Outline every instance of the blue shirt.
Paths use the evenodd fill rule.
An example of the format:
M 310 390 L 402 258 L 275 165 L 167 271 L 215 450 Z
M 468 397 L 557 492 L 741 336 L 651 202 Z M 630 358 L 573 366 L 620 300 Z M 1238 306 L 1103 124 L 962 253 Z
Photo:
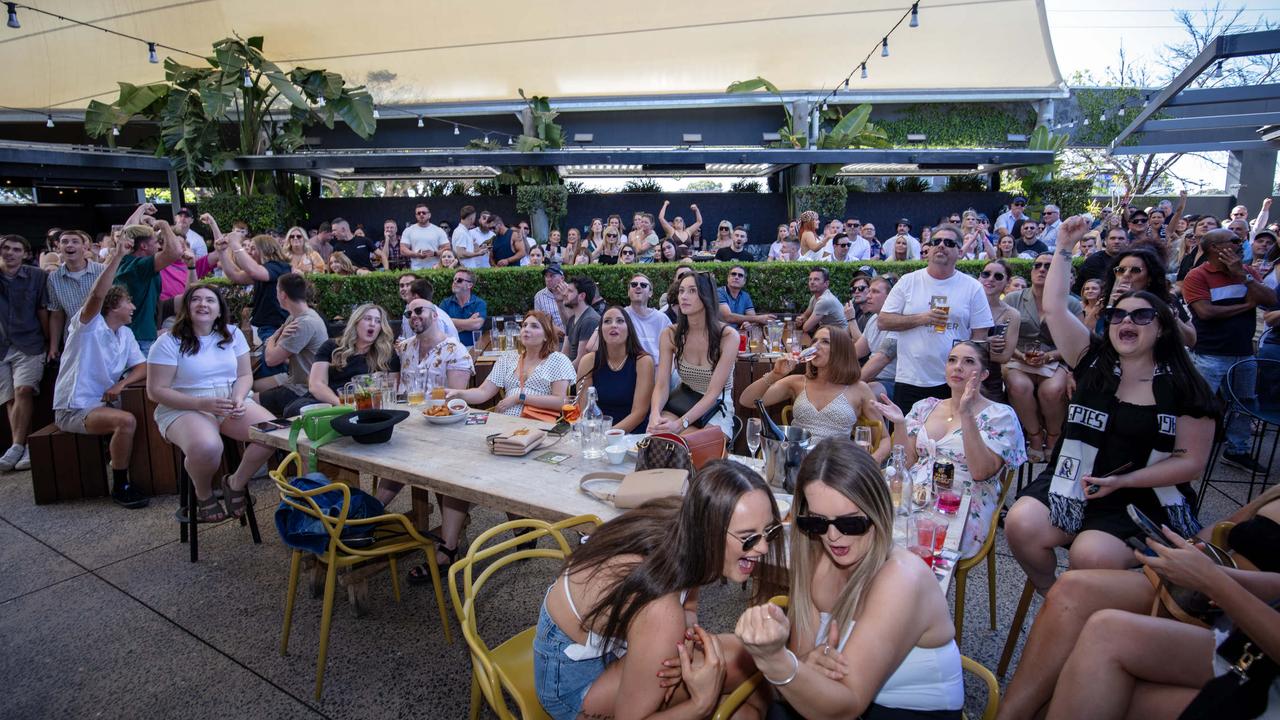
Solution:
M 478 313 L 481 318 L 487 318 L 487 306 L 484 300 L 473 294 L 468 302 L 464 305 L 460 305 L 455 295 L 451 295 L 439 303 L 439 307 L 451 318 L 458 319 L 469 319 L 474 314 Z M 459 333 L 459 338 L 466 347 L 472 347 L 472 333 Z
M 731 313 L 739 315 L 746 315 L 750 311 L 754 310 L 753 302 L 750 295 L 745 289 L 740 291 L 735 300 L 731 295 L 727 287 L 718 287 L 717 292 L 719 302 L 727 304 Z

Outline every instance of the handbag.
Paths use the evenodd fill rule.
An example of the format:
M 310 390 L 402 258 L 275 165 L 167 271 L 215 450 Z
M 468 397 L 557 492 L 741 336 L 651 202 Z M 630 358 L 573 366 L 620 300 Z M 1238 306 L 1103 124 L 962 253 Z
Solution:
M 489 445 L 491 453 L 495 455 L 517 457 L 524 456 L 534 449 L 540 446 L 547 435 L 546 431 L 531 427 L 524 427 L 518 429 L 487 436 L 486 440 Z
M 597 499 L 611 504 L 620 509 L 628 509 L 636 507 L 650 500 L 668 497 L 677 497 L 683 495 L 687 489 L 689 480 L 689 472 L 682 469 L 671 469 L 658 468 L 625 474 L 610 472 L 594 472 L 584 475 L 580 481 L 580 490 Z M 613 482 L 618 483 L 611 493 L 604 488 L 611 487 Z
M 686 415 L 697 403 L 703 399 L 703 395 L 693 390 L 682 382 L 676 389 L 671 391 L 667 402 L 663 410 L 679 417 Z M 691 426 L 702 428 L 713 418 L 724 410 L 722 398 L 699 418 L 690 422 Z
M 562 414 L 558 411 L 536 407 L 526 403 L 523 406 L 520 415 L 521 418 L 529 419 L 544 422 L 554 423 L 558 422 Z
M 1217 620 L 1223 616 L 1223 611 L 1204 593 L 1177 585 L 1164 580 L 1148 566 L 1144 566 L 1144 573 L 1155 588 L 1156 594 L 1150 614 L 1155 617 L 1173 618 L 1182 622 L 1204 628 L 1212 627 Z M 1217 565 L 1232 568 L 1237 567 L 1234 559 L 1226 552 L 1210 543 L 1203 543 L 1200 547 L 1203 553 L 1212 559 Z
M 1269 696 L 1273 685 L 1280 676 L 1280 668 L 1274 659 L 1269 657 L 1239 628 L 1233 628 L 1214 652 L 1230 666 L 1229 671 L 1208 681 L 1179 716 L 1179 720 L 1233 720 L 1237 718 L 1257 718 L 1268 710 Z M 1280 603 L 1273 602 L 1270 607 L 1277 609 Z
M 713 460 L 723 459 L 726 455 L 727 443 L 727 437 L 716 425 L 703 428 L 686 430 L 681 436 L 688 446 L 694 468 L 699 470 Z
M 637 444 L 635 471 L 642 471 L 655 468 L 665 468 L 685 470 L 691 474 L 695 471 L 691 452 L 687 441 L 681 436 L 669 433 L 660 433 L 644 437 Z

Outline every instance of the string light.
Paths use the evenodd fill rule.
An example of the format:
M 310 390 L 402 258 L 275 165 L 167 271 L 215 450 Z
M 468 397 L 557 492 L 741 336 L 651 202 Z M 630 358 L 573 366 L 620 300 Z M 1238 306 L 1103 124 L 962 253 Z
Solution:
M 861 65 L 861 79 L 868 79 L 868 74 L 867 67 L 864 61 Z
M 460 135 L 460 128 L 458 124 L 454 123 L 453 126 L 453 134 L 456 136 Z
M 508 136 L 507 139 L 507 143 L 509 146 L 514 144 L 513 141 L 513 136 Z
M 419 128 L 423 128 L 424 126 L 424 121 L 423 116 L 419 115 L 417 118 L 417 127 Z
M 17 16 L 17 2 L 6 2 L 7 12 L 8 15 L 7 26 L 14 29 L 20 29 L 21 25 Z
M 324 96 L 319 96 L 316 103 L 317 107 L 323 107 L 327 104 Z
M 113 125 L 112 128 L 112 135 L 117 137 L 121 134 L 120 133 L 118 126 Z
M 380 114 L 379 110 L 375 107 L 372 112 L 372 116 L 375 120 L 380 119 Z
M 881 57 L 889 57 L 889 49 L 888 38 L 887 36 L 882 39 L 882 44 Z
M 486 132 L 483 138 L 483 142 L 486 144 L 489 144 L 489 134 L 487 133 Z
M 919 27 L 919 17 L 918 2 L 912 4 L 909 26 L 913 28 Z
M 148 42 L 148 61 L 152 64 L 158 64 L 159 62 L 155 42 Z
M 846 77 L 843 82 L 843 87 L 846 92 L 849 88 L 850 78 Z
M 1223 78 L 1223 60 L 1218 60 L 1218 61 L 1212 74 L 1212 77 L 1217 78 Z
M 54 128 L 55 124 L 51 114 L 47 114 L 46 127 L 49 128 Z
M 247 67 L 242 69 L 242 80 L 244 88 L 251 88 L 253 85 L 251 78 L 249 69 Z

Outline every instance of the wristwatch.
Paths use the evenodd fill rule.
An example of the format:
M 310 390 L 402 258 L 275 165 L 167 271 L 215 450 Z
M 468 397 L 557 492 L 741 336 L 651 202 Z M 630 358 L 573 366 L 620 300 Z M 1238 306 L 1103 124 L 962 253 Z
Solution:
M 688 429 L 690 425 L 689 421 L 685 418 L 681 417 L 680 422 L 683 429 Z
M 524 403 L 526 402 L 526 393 L 522 392 L 519 395 L 519 402 L 523 404 Z

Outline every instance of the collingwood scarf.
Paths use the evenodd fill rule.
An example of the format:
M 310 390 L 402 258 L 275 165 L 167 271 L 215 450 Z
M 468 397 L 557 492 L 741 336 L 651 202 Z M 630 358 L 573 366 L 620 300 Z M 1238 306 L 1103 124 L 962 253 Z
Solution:
M 1074 535 L 1080 531 L 1086 505 L 1086 496 L 1080 479 L 1086 475 L 1096 475 L 1094 465 L 1097 455 L 1106 435 L 1112 428 L 1114 405 L 1116 401 L 1114 393 L 1086 390 L 1080 385 L 1068 406 L 1064 437 L 1051 481 L 1049 499 L 1050 520 L 1055 527 Z M 1172 528 L 1185 537 L 1192 537 L 1202 528 L 1183 494 L 1176 486 L 1148 488 L 1156 495 L 1167 514 Z M 1152 449 L 1144 466 L 1149 467 L 1170 456 L 1175 444 L 1176 415 L 1158 411 Z M 1157 366 L 1152 382 L 1156 408 L 1163 410 L 1177 407 L 1177 397 L 1170 369 L 1163 364 Z M 1076 370 L 1083 373 L 1102 372 L 1097 354 L 1091 351 Z M 1118 379 L 1121 373 L 1118 366 L 1113 370 Z

